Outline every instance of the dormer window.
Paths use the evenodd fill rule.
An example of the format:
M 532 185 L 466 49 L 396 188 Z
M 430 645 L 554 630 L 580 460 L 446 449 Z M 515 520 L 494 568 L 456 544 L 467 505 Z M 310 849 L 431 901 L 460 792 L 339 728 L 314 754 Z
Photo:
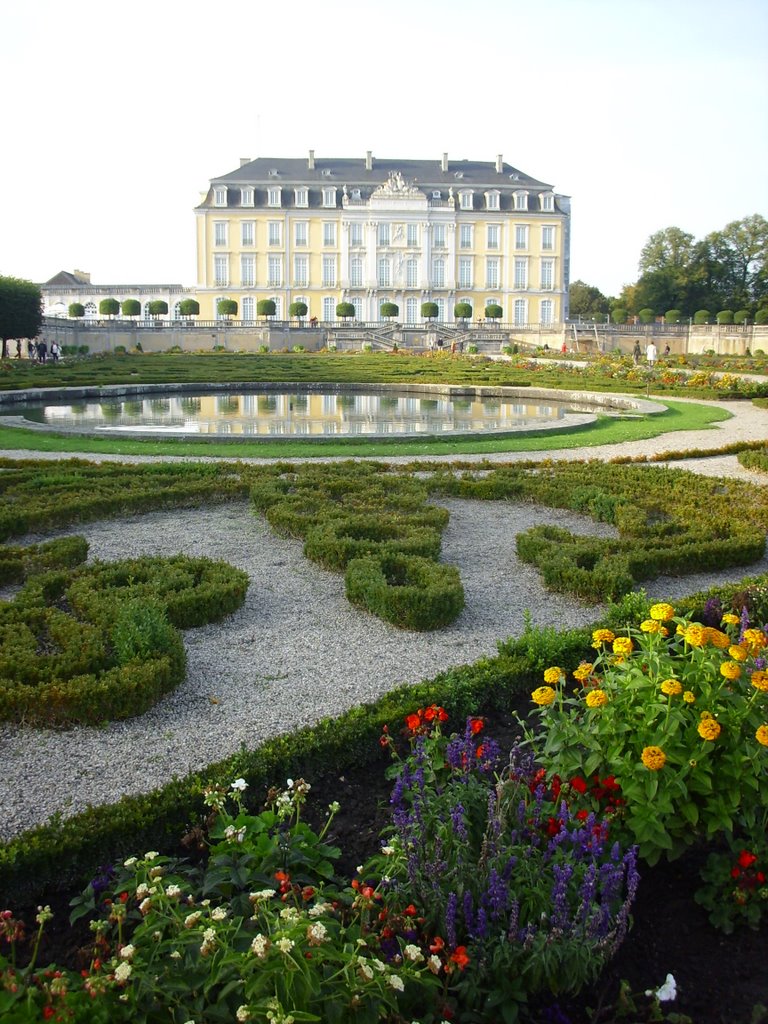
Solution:
M 308 208 L 308 189 L 303 187 L 294 189 L 295 199 L 295 207 Z
M 273 186 L 268 189 L 268 207 L 281 207 L 281 187 L 277 187 Z
M 251 187 L 243 187 L 240 191 L 240 202 L 242 207 L 252 207 L 254 204 L 254 189 Z
M 500 199 L 499 192 L 495 190 L 485 193 L 486 203 L 486 208 L 489 210 L 500 210 Z
M 541 195 L 541 209 L 544 211 L 554 211 L 554 197 L 552 193 L 545 193 Z
M 461 210 L 473 210 L 473 194 L 471 190 L 464 190 L 459 193 L 459 205 Z
M 214 190 L 214 205 L 218 207 L 227 207 L 227 188 L 224 186 L 217 186 Z
M 515 192 L 514 197 L 516 211 L 528 211 L 528 192 Z
M 432 199 L 435 200 L 440 200 L 441 198 L 441 192 L 436 190 L 432 192 Z
M 337 189 L 334 187 L 325 187 L 322 191 L 323 207 L 336 208 L 336 195 Z
M 351 191 L 351 198 L 354 200 L 361 200 L 361 190 L 358 188 L 353 188 Z

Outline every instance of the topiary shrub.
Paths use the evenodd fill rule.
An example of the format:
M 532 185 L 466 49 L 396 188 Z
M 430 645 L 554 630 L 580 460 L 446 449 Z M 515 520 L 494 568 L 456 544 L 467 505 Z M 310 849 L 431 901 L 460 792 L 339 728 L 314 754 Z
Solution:
M 732 310 L 721 310 L 716 315 L 716 322 L 721 325 L 733 325 L 734 315 Z
M 301 319 L 308 313 L 308 308 L 307 303 L 300 301 L 290 303 L 288 312 L 290 316 L 288 317 Z
M 139 301 L 134 299 L 127 299 L 122 302 L 122 315 L 126 317 L 135 317 L 141 315 L 141 305 Z
M 337 571 L 343 570 L 351 559 L 375 552 L 384 551 L 416 555 L 435 560 L 439 557 L 441 545 L 441 534 L 431 528 L 414 526 L 407 521 L 383 521 L 379 515 L 340 517 L 310 529 L 307 534 L 304 547 L 305 556 L 327 568 Z
M 642 324 L 649 324 L 654 322 L 655 315 L 652 309 L 648 308 L 642 308 L 638 313 L 638 318 Z
M 168 304 L 163 300 L 153 300 L 148 303 L 148 312 L 152 317 L 156 316 L 167 315 L 168 311 Z
M 711 316 L 710 311 L 702 309 L 695 312 L 693 319 L 693 324 L 700 325 L 709 323 L 710 317 Z
M 21 583 L 31 576 L 58 568 L 73 567 L 86 561 L 89 545 L 83 536 L 71 536 L 29 546 L 0 546 L 0 584 Z
M 764 308 L 757 311 L 755 318 L 755 325 L 764 325 L 768 324 L 768 308 Z
M 90 349 L 88 345 L 81 345 L 77 347 L 77 354 L 85 356 L 89 354 Z
M 383 318 L 391 318 L 399 316 L 399 309 L 398 305 L 392 302 L 385 302 L 381 304 L 380 313 Z
M 276 304 L 274 300 L 270 299 L 262 299 L 257 302 L 257 316 L 271 317 L 276 315 Z
M 735 312 L 733 316 L 733 320 L 734 324 L 740 325 L 744 324 L 748 321 L 749 315 L 749 310 L 744 309 L 740 309 Z
M 82 318 L 85 314 L 85 308 L 83 304 L 75 302 L 68 305 L 68 316 L 72 318 Z
M 421 316 L 425 319 L 433 320 L 439 315 L 439 308 L 436 302 L 425 302 L 421 304 Z
M 501 319 L 503 313 L 502 306 L 492 303 L 485 306 L 485 317 L 489 319 Z
M 194 299 L 184 299 L 179 304 L 179 314 L 183 317 L 195 316 L 199 315 L 200 310 L 200 306 L 198 301 Z
M 664 319 L 667 324 L 675 324 L 679 323 L 682 317 L 682 312 L 678 309 L 669 309 L 665 314 Z
M 217 315 L 227 317 L 236 316 L 238 311 L 238 305 L 236 301 L 231 299 L 219 299 L 216 305 Z
M 120 310 L 120 304 L 115 298 L 107 298 L 100 301 L 99 306 L 99 314 L 103 316 L 116 316 Z
M 471 319 L 473 311 L 471 303 L 466 302 L 459 302 L 454 307 L 454 318 L 461 320 L 466 320 Z
M 128 352 L 126 346 L 121 344 L 114 347 L 114 354 L 119 355 L 124 355 Z
M 377 555 L 353 559 L 348 564 L 345 576 L 346 595 L 350 602 L 401 628 L 415 630 L 433 630 L 446 626 L 460 614 L 464 606 L 464 591 L 457 568 L 423 558 L 393 553 L 383 553 Z
M 628 317 L 628 311 L 625 309 L 620 307 L 616 307 L 611 310 L 611 319 L 616 324 L 626 324 Z

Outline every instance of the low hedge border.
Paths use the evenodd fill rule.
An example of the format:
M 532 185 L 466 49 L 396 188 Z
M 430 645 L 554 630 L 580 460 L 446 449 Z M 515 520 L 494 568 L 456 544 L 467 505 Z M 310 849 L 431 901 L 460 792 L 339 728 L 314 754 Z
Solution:
M 343 571 L 351 560 L 371 553 L 413 555 L 435 560 L 439 557 L 441 545 L 441 534 L 433 530 L 413 525 L 407 520 L 382 519 L 379 515 L 338 518 L 309 530 L 304 545 L 304 556 L 326 568 L 336 571 Z
M 345 576 L 346 596 L 352 604 L 364 608 L 372 614 L 401 628 L 426 631 L 444 627 L 454 620 L 464 608 L 464 592 L 459 573 L 456 567 L 412 556 L 383 552 L 363 558 L 353 559 L 348 563 Z
M 29 576 L 56 568 L 73 567 L 86 561 L 89 545 L 83 536 L 70 536 L 28 546 L 0 546 L 0 585 L 23 583 Z
M 164 787 L 144 795 L 124 797 L 114 804 L 90 808 L 69 819 L 54 817 L 50 823 L 32 829 L 0 846 L 0 903 L 7 904 L 35 900 L 40 892 L 51 889 L 68 890 L 89 880 L 99 866 L 149 848 L 184 854 L 179 837 L 204 820 L 207 812 L 202 799 L 203 789 L 242 777 L 249 783 L 249 797 L 254 806 L 270 785 L 282 783 L 287 776 L 308 778 L 332 766 L 341 773 L 376 758 L 382 725 L 398 723 L 416 707 L 439 703 L 447 709 L 454 722 L 461 722 L 466 715 L 504 711 L 518 703 L 520 696 L 539 685 L 544 668 L 556 663 L 568 671 L 591 656 L 591 627 L 560 632 L 550 627 L 542 629 L 528 628 L 520 638 L 499 643 L 499 655 L 441 673 L 430 680 L 397 688 L 373 703 L 358 706 L 339 716 L 270 740 L 251 751 L 243 751 L 184 778 L 174 778 Z M 762 593 L 768 618 L 768 574 L 698 594 L 675 604 L 682 613 L 720 594 L 724 603 L 740 592 L 756 590 Z M 597 625 L 619 628 L 651 603 L 642 592 L 628 595 Z

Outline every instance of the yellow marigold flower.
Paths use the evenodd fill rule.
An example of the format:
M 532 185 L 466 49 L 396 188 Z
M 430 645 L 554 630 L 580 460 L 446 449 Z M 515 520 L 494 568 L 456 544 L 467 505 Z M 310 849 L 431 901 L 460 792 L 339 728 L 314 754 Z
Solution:
M 616 655 L 626 656 L 632 653 L 633 647 L 633 641 L 628 637 L 616 637 L 613 642 L 613 650 Z
M 531 695 L 532 700 L 537 704 L 541 706 L 546 706 L 550 705 L 554 702 L 556 695 L 554 689 L 549 686 L 541 686 L 534 690 Z
M 733 613 L 725 613 L 722 617 L 721 624 L 730 625 L 738 625 L 740 621 L 739 616 Z
M 667 603 L 658 603 L 651 606 L 649 613 L 651 618 L 658 621 L 663 622 L 667 621 L 673 618 L 675 614 L 673 607 Z
M 757 670 L 752 673 L 751 680 L 751 685 L 762 692 L 768 692 L 768 672 L 763 670 Z
M 608 703 L 608 698 L 606 693 L 601 689 L 594 689 L 587 693 L 586 700 L 587 706 L 591 708 L 600 707 Z
M 704 627 L 704 637 L 705 643 L 711 644 L 718 649 L 724 649 L 730 645 L 731 641 L 727 635 L 721 631 L 711 627 Z
M 594 667 L 593 663 L 582 661 L 573 673 L 574 678 L 579 682 L 583 682 L 591 676 Z
M 698 733 L 704 740 L 713 741 L 719 737 L 721 730 L 719 723 L 713 717 L 709 716 L 705 718 L 703 716 L 697 728 Z
M 648 746 L 643 749 L 641 756 L 641 760 L 645 767 L 652 771 L 657 771 L 661 769 L 666 762 L 666 756 L 663 750 L 657 746 Z
M 690 646 L 697 647 L 703 646 L 705 642 L 704 633 L 704 627 L 698 623 L 691 623 L 684 629 L 684 639 Z
M 593 631 L 592 638 L 592 642 L 591 646 L 596 649 L 599 649 L 601 645 L 613 642 L 615 635 L 610 629 L 598 629 Z
M 683 700 L 687 703 L 691 704 L 695 702 L 696 698 L 693 692 L 689 690 L 683 693 Z
M 547 668 L 544 672 L 544 682 L 550 685 L 554 685 L 560 682 L 564 678 L 564 674 L 562 670 L 559 666 L 554 666 Z
M 760 650 L 768 645 L 768 639 L 764 633 L 758 629 L 746 629 L 742 636 L 742 643 L 746 644 L 752 654 L 756 654 Z
M 741 675 L 741 668 L 736 661 L 725 661 L 720 666 L 720 673 L 725 678 L 729 680 L 737 680 Z
M 647 619 L 640 623 L 640 630 L 647 633 L 659 633 L 662 628 L 661 624 L 657 621 L 653 619 Z
M 674 679 L 666 679 L 660 684 L 660 688 L 665 695 L 672 696 L 679 695 L 682 691 L 682 684 L 678 681 Z
M 682 623 L 678 623 L 675 631 L 677 636 L 684 636 L 686 631 L 686 627 Z
M 741 645 L 731 645 L 728 649 L 729 656 L 736 661 L 742 661 L 746 660 L 748 653 L 747 649 Z
M 764 724 L 759 727 L 758 728 L 755 735 L 758 742 L 762 745 L 768 747 L 768 724 Z

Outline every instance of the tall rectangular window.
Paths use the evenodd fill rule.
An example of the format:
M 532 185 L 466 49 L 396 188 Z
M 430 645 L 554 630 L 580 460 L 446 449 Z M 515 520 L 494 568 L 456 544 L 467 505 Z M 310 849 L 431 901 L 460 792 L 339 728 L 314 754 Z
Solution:
M 323 222 L 323 245 L 327 247 L 336 247 L 336 222 Z
M 471 249 L 473 245 L 473 225 L 463 224 L 460 227 L 460 240 L 459 245 L 461 249 Z
M 241 247 L 253 247 L 255 240 L 255 222 L 251 221 L 241 221 Z
M 419 229 L 417 224 L 412 224 L 408 223 L 406 227 L 406 240 L 408 246 L 417 246 L 419 243 Z
M 445 287 L 445 261 L 442 259 L 434 259 L 432 267 L 432 287 L 441 288 Z
M 406 287 L 410 288 L 414 288 L 418 286 L 418 260 L 415 258 L 409 258 L 406 262 Z
M 253 287 L 255 283 L 255 257 L 248 255 L 243 255 L 240 260 L 241 264 L 240 272 L 241 286 L 246 287 Z
M 499 249 L 499 225 L 487 225 L 487 249 Z
M 349 226 L 349 242 L 350 246 L 361 246 L 363 243 L 363 225 L 360 223 L 351 223 Z
M 486 193 L 486 197 L 487 209 L 492 210 L 499 210 L 500 206 L 499 197 L 499 193 L 495 191 Z
M 282 286 L 282 257 L 278 256 L 268 256 L 268 287 L 278 287 Z
M 363 262 L 362 258 L 356 256 L 351 258 L 350 263 L 350 287 L 359 288 L 363 286 Z
M 527 259 L 515 259 L 514 264 L 514 285 L 515 289 L 526 289 L 528 276 L 527 272 L 528 268 L 528 263 Z
M 542 227 L 542 250 L 554 250 L 555 244 L 555 228 L 552 226 Z
M 298 247 L 305 247 L 308 243 L 308 222 L 302 221 L 297 221 L 294 225 L 294 244 Z
M 335 256 L 322 256 L 322 283 L 323 287 L 336 287 L 336 260 Z
M 251 187 L 241 187 L 241 206 L 246 207 L 252 207 L 254 204 L 254 189 Z
M 472 258 L 460 258 L 458 262 L 459 279 L 458 283 L 460 288 L 469 288 L 473 287 L 472 275 L 473 263 Z
M 540 266 L 540 287 L 544 290 L 549 290 L 553 288 L 554 274 L 554 261 L 551 259 L 542 259 Z
M 380 246 L 390 246 L 390 225 L 387 223 L 379 223 L 377 234 L 377 244 Z
M 528 225 L 515 225 L 515 250 L 526 250 L 528 247 Z
M 541 199 L 542 205 L 542 210 L 547 211 L 552 211 L 554 208 L 554 198 L 552 194 L 543 194 Z
M 540 321 L 542 325 L 550 325 L 553 321 L 553 307 L 554 305 L 552 300 L 546 299 L 548 300 L 542 300 L 540 306 Z
M 216 255 L 214 258 L 214 284 L 217 286 L 226 286 L 229 284 L 228 257 L 224 255 Z
M 252 321 L 254 318 L 254 307 L 255 305 L 253 296 L 246 296 L 242 298 L 241 309 L 241 319 L 244 321 Z
M 322 304 L 322 317 L 325 322 L 330 322 L 334 320 L 336 302 L 333 297 L 323 297 Z
M 295 201 L 295 207 L 305 208 L 308 207 L 308 188 L 300 187 L 294 189 Z
M 281 222 L 268 222 L 268 242 L 270 246 L 277 246 L 281 245 L 282 233 L 282 227 Z
M 528 192 L 520 192 L 515 194 L 514 198 L 515 202 L 515 210 L 522 211 L 527 211 L 528 207 Z
M 473 195 L 471 191 L 462 191 L 459 195 L 459 201 L 460 209 L 465 210 L 473 210 Z
M 227 207 L 227 187 L 216 187 L 214 191 L 214 205 L 218 207 Z
M 495 289 L 499 287 L 499 258 L 486 258 L 486 287 Z
M 323 206 L 327 208 L 335 208 L 336 204 L 336 188 L 323 188 L 322 193 Z
M 281 187 L 270 187 L 268 190 L 268 206 L 273 207 L 281 207 Z
M 514 301 L 514 325 L 519 326 L 527 324 L 527 300 L 519 299 Z
M 218 247 L 227 246 L 228 242 L 228 223 L 218 221 L 214 223 L 214 245 Z
M 391 261 L 387 258 L 382 258 L 378 260 L 377 269 L 377 281 L 379 287 L 391 287 Z
M 306 287 L 309 283 L 308 270 L 309 258 L 305 255 L 296 255 L 294 258 L 294 287 Z
M 419 307 L 417 298 L 412 297 L 406 298 L 405 307 L 405 319 L 407 323 L 416 323 L 418 318 L 418 311 Z
M 433 227 L 433 248 L 445 248 L 445 225 L 441 224 L 435 224 Z

